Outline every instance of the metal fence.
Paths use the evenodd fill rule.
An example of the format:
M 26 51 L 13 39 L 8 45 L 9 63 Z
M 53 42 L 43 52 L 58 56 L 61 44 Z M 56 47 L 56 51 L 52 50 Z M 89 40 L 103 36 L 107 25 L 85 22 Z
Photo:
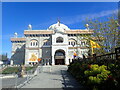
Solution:
M 24 76 L 26 77 L 22 77 L 25 79 L 23 79 L 20 81 L 19 82 L 19 77 L 16 77 L 16 85 L 13 87 L 20 88 L 27 83 L 29 83 L 29 82 L 32 78 L 36 76 L 40 73 L 42 72 L 42 65 L 40 65 L 36 68 L 31 69 L 33 70 L 26 71 Z
M 3 88 L 20 88 L 25 85 L 26 83 L 29 83 L 30 80 L 37 75 L 42 72 L 42 65 L 37 66 L 37 68 L 34 68 L 30 70 L 25 72 L 25 74 L 23 75 L 23 77 L 21 77 L 20 72 L 11 74 L 15 77 L 10 79 L 7 79 L 8 81 L 4 83 L 3 81 L 4 85 L 3 85 Z M 7 82 L 9 82 L 8 84 Z M 10 80 L 10 81 L 9 81 Z
M 115 48 L 115 52 L 114 53 L 110 53 L 102 55 L 96 56 L 96 54 L 92 54 L 94 55 L 91 57 L 85 58 L 85 60 L 120 60 L 120 46 L 119 48 Z

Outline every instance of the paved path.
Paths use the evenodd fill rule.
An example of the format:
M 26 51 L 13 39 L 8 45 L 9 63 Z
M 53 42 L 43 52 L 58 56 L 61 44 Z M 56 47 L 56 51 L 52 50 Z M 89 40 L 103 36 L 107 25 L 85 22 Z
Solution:
M 16 84 L 17 85 L 18 85 L 24 82 L 25 82 L 26 78 L 26 77 L 22 78 L 17 78 L 17 84 L 16 82 L 16 78 L 2 78 L 0 79 L 2 82 L 2 88 L 14 88 Z
M 22 88 L 62 88 L 60 89 L 65 88 L 82 88 L 78 82 L 76 82 L 76 81 L 67 71 L 67 66 L 63 65 L 58 65 L 54 66 L 50 66 L 51 68 L 51 72 L 49 67 L 43 67 L 43 69 L 44 71 L 40 73 L 35 77 L 28 83 L 23 86 Z

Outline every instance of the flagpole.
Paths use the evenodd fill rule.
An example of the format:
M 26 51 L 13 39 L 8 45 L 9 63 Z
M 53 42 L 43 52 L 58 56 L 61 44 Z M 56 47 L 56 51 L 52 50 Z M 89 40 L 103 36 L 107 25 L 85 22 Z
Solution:
M 92 56 L 94 53 L 94 49 L 92 48 L 91 47 L 92 51 Z

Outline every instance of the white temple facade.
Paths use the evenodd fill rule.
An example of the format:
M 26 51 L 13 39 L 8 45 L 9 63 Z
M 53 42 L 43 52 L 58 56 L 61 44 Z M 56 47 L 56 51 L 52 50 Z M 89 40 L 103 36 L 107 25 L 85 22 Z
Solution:
M 51 25 L 48 29 L 44 30 L 33 30 L 31 25 L 28 26 L 28 30 L 24 30 L 24 37 L 20 37 L 14 36 L 16 37 L 11 38 L 12 46 L 12 53 L 11 60 L 13 60 L 13 63 L 16 64 L 22 64 L 24 63 L 26 65 L 30 64 L 34 64 L 38 63 L 38 60 L 41 59 L 41 63 L 42 63 L 45 65 L 69 65 L 69 64 L 74 58 L 73 54 L 77 54 L 77 57 L 81 57 L 84 55 L 87 57 L 89 49 L 86 46 L 86 40 L 83 40 L 82 34 L 88 35 L 92 35 L 93 34 L 93 30 L 83 29 L 85 30 L 77 29 L 72 29 L 72 30 L 66 26 L 67 25 L 62 24 L 58 21 L 56 24 Z

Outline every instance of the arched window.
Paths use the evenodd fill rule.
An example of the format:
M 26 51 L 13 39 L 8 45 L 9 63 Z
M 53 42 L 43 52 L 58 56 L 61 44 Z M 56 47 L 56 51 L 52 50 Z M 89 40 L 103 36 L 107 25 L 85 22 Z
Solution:
M 69 40 L 69 46 L 71 42 Z
M 63 52 L 58 52 L 57 51 L 56 56 L 64 56 Z
M 32 43 L 31 41 L 31 45 L 32 47 Z
M 30 42 L 30 46 L 34 47 L 37 46 L 38 46 L 38 41 L 36 40 L 31 40 Z
M 43 43 L 44 46 L 50 45 L 50 41 L 48 40 L 44 40 Z
M 38 45 L 37 41 L 36 43 L 36 47 Z
M 72 39 L 69 39 L 69 45 L 74 45 L 72 46 L 76 45 L 76 40 Z
M 63 43 L 63 38 L 61 37 L 57 37 L 56 39 L 56 43 Z
M 55 56 L 65 56 L 65 52 L 62 50 L 58 50 L 55 52 Z
M 85 46 L 86 45 L 86 41 L 81 41 L 81 46 Z

